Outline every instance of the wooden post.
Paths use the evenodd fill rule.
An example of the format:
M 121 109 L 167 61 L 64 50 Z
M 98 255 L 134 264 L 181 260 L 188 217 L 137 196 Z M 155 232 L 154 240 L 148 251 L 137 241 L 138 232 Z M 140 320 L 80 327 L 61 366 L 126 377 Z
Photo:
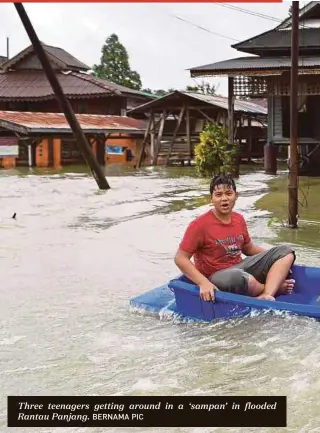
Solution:
M 186 110 L 186 139 L 189 152 L 189 155 L 191 159 L 192 157 L 192 147 L 190 129 L 190 111 L 188 107 Z
M 234 140 L 234 80 L 232 76 L 228 76 L 228 150 L 231 150 L 233 148 Z M 231 172 L 232 176 L 236 178 L 239 177 L 240 155 L 236 154 L 233 162 Z
M 84 159 L 90 168 L 99 188 L 105 190 L 110 188 L 102 169 L 97 162 L 90 147 L 70 104 L 65 95 L 45 52 L 31 23 L 22 3 L 13 3 L 16 9 L 37 55 L 56 97 L 73 133 Z
M 97 134 L 96 137 L 96 158 L 99 165 L 104 166 L 105 164 L 106 143 L 106 138 L 105 134 Z
M 288 223 L 290 228 L 297 228 L 298 202 L 298 154 L 297 150 L 298 138 L 298 69 L 299 47 L 298 31 L 299 31 L 299 1 L 292 1 L 292 24 L 291 47 L 291 86 L 290 109 L 290 153 L 289 176 L 288 188 L 289 202 L 289 214 Z
M 228 146 L 229 150 L 232 149 L 233 144 L 234 140 L 234 84 L 233 77 L 229 76 L 228 77 Z
M 147 142 L 150 131 L 153 115 L 151 114 L 148 122 L 146 130 L 144 136 L 143 142 L 142 142 L 140 154 L 137 163 L 137 168 L 140 168 L 142 161 L 145 148 L 145 146 Z
M 150 151 L 152 160 L 152 162 L 154 157 L 155 151 L 155 117 L 154 113 L 152 113 L 152 117 L 150 129 Z
M 174 131 L 171 142 L 170 142 L 167 155 L 166 158 L 165 165 L 167 166 L 169 161 L 170 155 L 172 151 L 173 145 L 175 141 L 177 134 L 183 119 L 185 113 L 186 107 L 185 105 L 181 108 L 178 119 L 177 124 Z
M 163 110 L 163 111 L 160 123 L 157 140 L 156 139 L 155 151 L 153 159 L 153 165 L 155 166 L 157 165 L 159 150 L 160 152 L 161 141 L 163 133 L 166 116 L 166 110 Z
M 247 153 L 248 151 L 247 158 L 249 164 L 251 162 L 252 148 L 252 126 L 251 117 L 248 117 L 248 146 Z

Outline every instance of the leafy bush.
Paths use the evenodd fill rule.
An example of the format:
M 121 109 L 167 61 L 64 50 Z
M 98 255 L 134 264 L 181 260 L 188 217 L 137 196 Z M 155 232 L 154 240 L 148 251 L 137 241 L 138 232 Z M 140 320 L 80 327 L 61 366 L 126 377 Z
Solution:
M 219 174 L 230 174 L 233 166 L 237 148 L 236 142 L 234 143 L 231 149 L 228 149 L 228 130 L 222 126 L 214 123 L 208 122 L 200 134 L 200 141 L 195 147 L 195 163 L 197 171 L 201 177 L 210 177 Z

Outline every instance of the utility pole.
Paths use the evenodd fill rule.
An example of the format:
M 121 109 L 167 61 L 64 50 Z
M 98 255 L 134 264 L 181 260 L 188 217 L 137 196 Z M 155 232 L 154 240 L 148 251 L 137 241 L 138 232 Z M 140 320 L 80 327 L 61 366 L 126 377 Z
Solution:
M 98 163 L 74 113 L 70 103 L 64 94 L 61 86 L 42 46 L 22 3 L 13 3 L 16 9 L 37 55 L 41 63 L 48 80 L 54 92 L 56 97 L 73 133 L 81 153 L 84 159 L 90 168 L 93 176 L 95 179 L 100 189 L 105 190 L 110 189 L 109 185 L 102 169 Z
M 291 47 L 291 84 L 290 111 L 290 148 L 289 171 L 288 191 L 289 205 L 289 216 L 288 223 L 290 228 L 297 228 L 298 202 L 298 70 L 299 48 L 299 1 L 292 1 L 292 24 Z

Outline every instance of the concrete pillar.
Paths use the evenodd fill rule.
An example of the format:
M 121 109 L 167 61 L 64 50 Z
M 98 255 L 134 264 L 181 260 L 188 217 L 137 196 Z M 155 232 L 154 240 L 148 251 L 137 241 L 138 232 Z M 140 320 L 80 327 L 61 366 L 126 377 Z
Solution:
M 48 139 L 44 139 L 36 148 L 36 167 L 41 167 L 46 168 L 48 167 L 49 159 L 49 152 Z
M 60 169 L 61 167 L 61 139 L 54 138 L 53 141 L 53 167 L 56 169 Z

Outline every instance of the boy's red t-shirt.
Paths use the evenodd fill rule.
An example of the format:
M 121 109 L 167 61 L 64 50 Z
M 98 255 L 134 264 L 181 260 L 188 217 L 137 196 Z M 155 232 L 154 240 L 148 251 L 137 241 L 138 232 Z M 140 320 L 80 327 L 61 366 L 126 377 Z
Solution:
M 251 241 L 247 228 L 247 225 L 242 215 L 232 211 L 231 218 L 231 222 L 227 224 L 218 219 L 213 210 L 210 210 L 193 221 L 189 225 L 179 246 L 179 249 L 193 255 L 196 268 L 207 278 L 216 272 L 237 264 L 241 263 L 242 259 L 241 255 L 243 246 Z

